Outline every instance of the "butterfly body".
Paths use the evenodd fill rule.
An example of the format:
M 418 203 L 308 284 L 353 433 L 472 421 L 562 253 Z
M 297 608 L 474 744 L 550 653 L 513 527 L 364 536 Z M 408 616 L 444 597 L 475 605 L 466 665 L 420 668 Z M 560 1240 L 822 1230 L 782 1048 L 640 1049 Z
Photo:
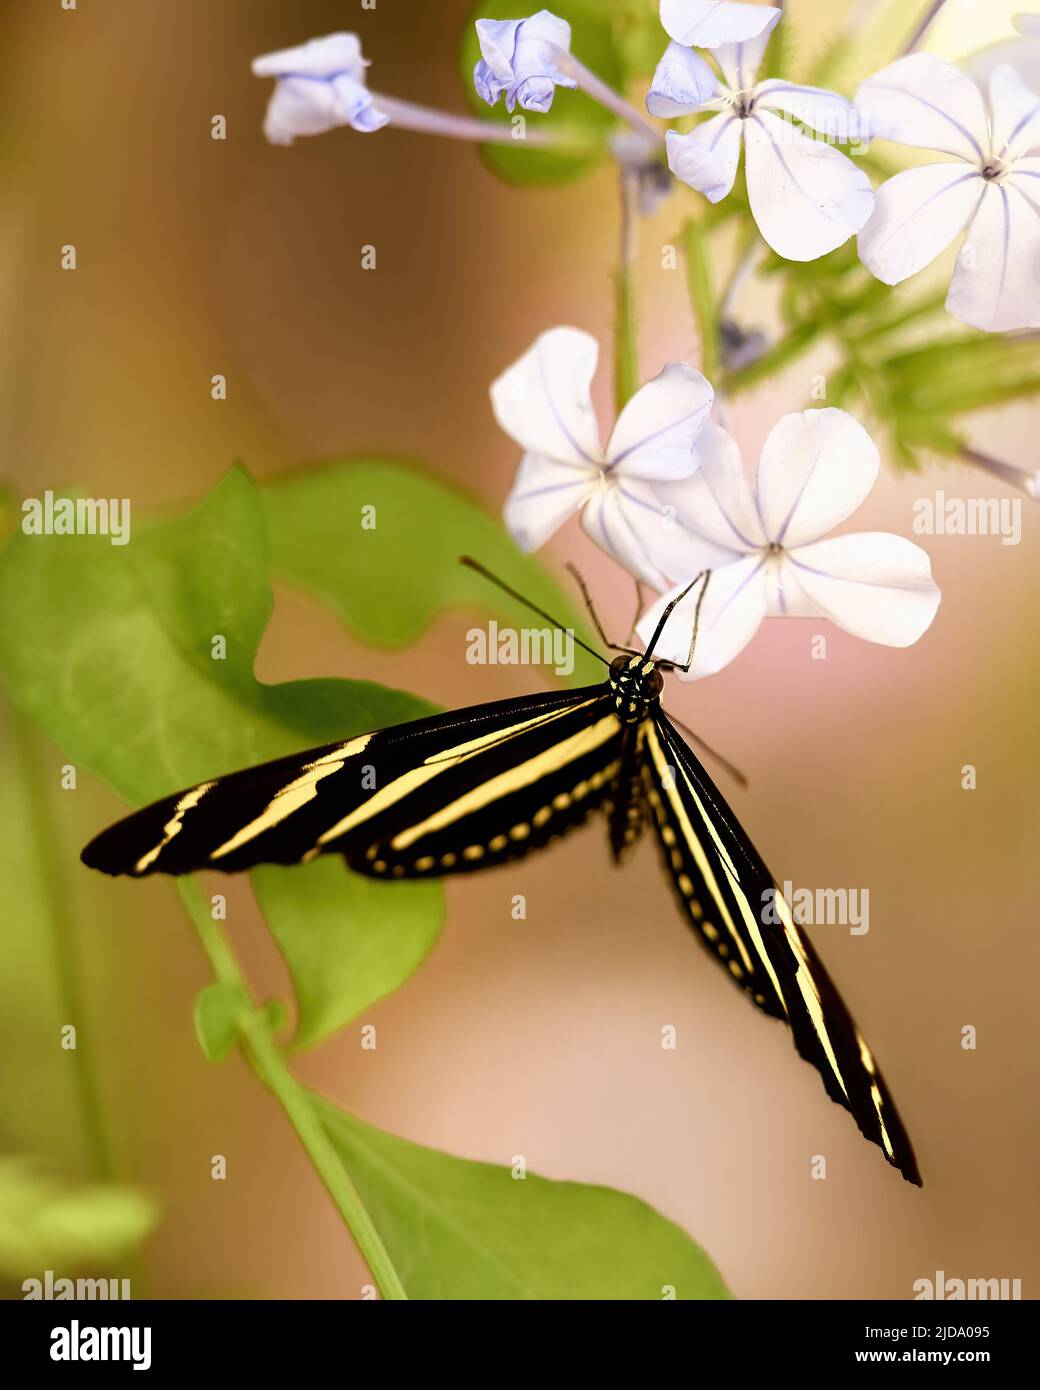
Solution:
M 630 653 L 614 658 L 606 682 L 566 692 L 549 692 L 472 707 L 372 733 L 201 783 L 137 812 L 99 835 L 81 854 L 85 864 L 110 874 L 188 873 L 202 868 L 238 872 L 262 863 L 299 864 L 322 854 L 340 854 L 355 872 L 390 881 L 471 872 L 520 858 L 604 811 L 612 857 L 619 862 L 650 823 L 687 923 L 729 977 L 762 1012 L 786 1022 L 799 1053 L 819 1070 L 829 1096 L 852 1113 L 861 1131 L 910 1182 L 921 1183 L 912 1148 L 868 1045 L 749 838 L 703 767 L 660 707 L 664 664 Z
M 620 764 L 604 804 L 608 825 L 608 837 L 612 859 L 618 865 L 640 838 L 649 810 L 642 778 L 643 742 L 642 725 L 659 707 L 664 682 L 656 663 L 637 655 L 621 654 L 611 662 L 608 681 L 614 702 L 614 711 L 623 728 Z

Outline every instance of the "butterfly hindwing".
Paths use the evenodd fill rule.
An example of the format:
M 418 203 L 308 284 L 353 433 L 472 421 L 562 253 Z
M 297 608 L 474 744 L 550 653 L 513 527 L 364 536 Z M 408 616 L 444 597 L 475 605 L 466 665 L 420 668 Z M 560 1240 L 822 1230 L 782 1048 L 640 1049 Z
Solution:
M 863 1134 L 882 1148 L 886 1157 L 910 1182 L 921 1184 L 912 1147 L 870 1049 L 812 947 L 799 930 L 775 881 L 704 769 L 662 711 L 641 725 L 647 794 L 669 870 L 694 929 L 730 975 L 761 1010 L 788 1023 L 798 1052 L 819 1070 L 829 1096 L 851 1112 Z
M 701 940 L 737 984 L 748 993 L 759 1008 L 774 1017 L 787 1018 L 781 995 L 768 967 L 768 959 L 756 941 L 757 919 L 750 932 L 731 886 L 730 859 L 724 854 L 704 819 L 676 750 L 671 744 L 672 727 L 662 715 L 642 725 L 643 769 L 647 794 L 667 868 L 691 925 Z M 712 787 L 713 803 L 720 800 Z
M 519 855 L 579 822 L 602 798 L 620 747 L 621 731 L 604 685 L 570 692 L 540 694 L 447 713 L 294 755 L 206 782 L 154 803 L 103 832 L 82 851 L 85 864 L 111 874 L 185 873 L 204 868 L 239 871 L 261 863 L 297 864 L 321 853 L 341 853 L 361 872 L 397 877 L 452 872 Z

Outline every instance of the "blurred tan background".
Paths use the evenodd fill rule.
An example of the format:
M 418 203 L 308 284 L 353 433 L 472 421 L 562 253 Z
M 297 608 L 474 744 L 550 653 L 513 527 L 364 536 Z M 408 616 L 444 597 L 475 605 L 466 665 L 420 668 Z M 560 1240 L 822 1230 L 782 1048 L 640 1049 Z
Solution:
M 718 678 L 670 691 L 670 707 L 749 772 L 752 789 L 731 798 L 772 867 L 797 885 L 870 888 L 870 933 L 820 927 L 812 935 L 880 1058 L 916 1146 L 926 1188 L 903 1184 L 794 1054 L 782 1029 L 750 1010 L 689 936 L 647 843 L 622 875 L 610 871 L 604 836 L 592 827 L 521 867 L 449 885 L 442 942 L 405 988 L 298 1064 L 306 1078 L 373 1123 L 431 1146 L 506 1164 L 518 1153 L 544 1175 L 606 1183 L 643 1196 L 704 1244 L 738 1297 L 909 1298 L 916 1278 L 1020 1277 L 1026 1298 L 1037 1290 L 1038 1159 L 1035 860 L 1040 668 L 1034 630 L 1040 559 L 1037 517 L 1025 501 L 1023 543 L 1005 548 L 996 537 L 924 538 L 945 597 L 933 630 L 908 652 L 872 647 L 810 622 L 774 623 Z M 324 456 L 372 453 L 420 459 L 499 509 L 517 460 L 487 408 L 487 382 L 544 328 L 569 321 L 601 336 L 605 359 L 596 401 L 609 419 L 610 288 L 617 209 L 609 170 L 559 190 L 516 190 L 492 178 L 469 147 L 390 130 L 367 137 L 344 131 L 274 150 L 260 136 L 268 86 L 249 75 L 252 56 L 344 27 L 361 33 L 376 90 L 463 111 L 455 49 L 469 0 L 390 4 L 257 0 L 81 0 L 77 12 L 20 0 L 0 18 L 3 192 L 0 202 L 0 440 L 16 498 L 69 482 L 146 507 L 198 497 L 237 458 L 260 476 Z M 165 1211 L 135 1288 L 153 1296 L 358 1297 L 366 1273 L 286 1123 L 240 1062 L 208 1067 L 193 1040 L 190 1006 L 208 971 L 170 885 L 105 883 L 78 867 L 77 848 L 120 807 L 93 783 L 74 798 L 53 796 L 58 852 L 76 903 L 72 923 L 114 1171 L 154 1191 Z M 85 1143 L 57 1030 L 53 954 L 5 919 L 0 947 L 0 1148 L 82 1164 Z M 375 654 L 354 644 L 325 611 L 282 593 L 259 660 L 262 679 L 365 674 L 449 705 L 521 692 L 541 678 L 530 671 L 465 664 L 465 614 L 443 619 L 413 651 Z M 640 276 L 643 377 L 671 358 L 698 359 L 681 279 L 658 268 L 682 212 L 672 200 L 645 230 Z M 855 525 L 910 533 L 916 497 L 1003 493 L 985 474 L 936 469 L 918 477 L 885 476 Z M 778 414 L 804 405 L 819 357 L 736 405 L 732 424 L 750 460 Z M 230 930 L 261 993 L 287 993 L 285 974 L 241 883 L 231 895 Z M 933 43 L 951 58 L 1010 35 L 1011 6 L 952 3 Z M 554 559 L 579 561 L 615 628 L 629 619 L 629 588 L 572 526 L 552 543 Z M 978 446 L 1024 465 L 1036 463 L 1036 404 L 974 421 Z M 842 7 L 801 0 L 802 41 L 819 49 Z M 22 871 L 31 849 L 13 826 L 3 850 Z M 59 246 L 77 244 L 78 272 L 58 271 Z M 360 1050 L 360 1022 L 378 1024 L 378 1051 Z M 361 244 L 378 246 L 378 272 L 359 271 Z M 229 1180 L 211 1181 L 209 1156 L 228 1155 Z M 809 659 L 815 631 L 827 630 L 828 660 Z M 227 374 L 228 401 L 209 399 L 213 373 Z M 528 921 L 510 920 L 512 893 L 527 895 Z M 678 1027 L 678 1051 L 660 1050 L 662 1025 Z M 227 142 L 209 139 L 213 114 L 227 116 Z M 828 1157 L 827 1181 L 809 1179 L 814 1154 Z M 960 789 L 965 763 L 978 767 L 978 790 Z M 977 1028 L 977 1051 L 961 1050 L 963 1026 Z M 0 779 L 18 775 L 6 744 Z

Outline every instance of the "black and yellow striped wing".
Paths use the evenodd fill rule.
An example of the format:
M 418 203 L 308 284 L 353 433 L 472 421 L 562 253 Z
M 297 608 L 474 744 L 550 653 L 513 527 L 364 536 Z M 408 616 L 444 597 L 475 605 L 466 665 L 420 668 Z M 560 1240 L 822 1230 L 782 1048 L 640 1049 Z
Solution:
M 850 1111 L 864 1136 L 881 1146 L 886 1158 L 910 1183 L 922 1184 L 913 1150 L 871 1050 L 809 942 L 799 930 L 779 889 L 745 832 L 695 756 L 662 712 L 641 725 L 644 776 L 648 797 L 667 866 L 694 930 L 734 981 L 765 1012 L 788 1022 L 798 1053 L 819 1070 L 829 1097 Z
M 82 862 L 111 875 L 183 874 L 204 868 L 238 872 L 262 863 L 294 864 L 327 853 L 341 853 L 356 871 L 388 878 L 422 877 L 464 871 L 519 856 L 578 824 L 604 800 L 620 759 L 622 731 L 606 684 L 565 693 L 554 692 L 482 705 L 397 726 L 216 778 L 161 800 L 110 827 L 84 848 Z

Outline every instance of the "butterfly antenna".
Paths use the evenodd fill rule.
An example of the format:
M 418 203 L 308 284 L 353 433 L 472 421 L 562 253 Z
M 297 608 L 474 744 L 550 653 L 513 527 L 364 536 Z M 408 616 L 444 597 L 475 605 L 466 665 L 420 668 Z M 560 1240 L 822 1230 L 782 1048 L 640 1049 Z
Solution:
M 711 571 L 704 570 L 694 577 L 682 591 L 666 605 L 645 652 L 647 658 L 651 658 L 669 617 L 678 604 L 687 596 L 700 580 L 704 579 L 704 585 L 698 597 L 694 618 L 693 632 L 689 657 L 685 666 L 675 663 L 680 669 L 687 670 L 692 663 L 693 650 L 695 645 L 700 614 L 700 610 Z
M 631 648 L 622 646 L 613 642 L 607 637 L 594 607 L 589 590 L 582 576 L 573 563 L 567 562 L 565 567 L 574 579 L 580 590 L 587 608 L 600 638 L 605 646 L 613 650 L 632 655 L 637 655 Z
M 606 665 L 610 664 L 607 658 L 583 641 L 569 628 L 474 559 L 468 556 L 459 556 L 459 563 L 479 574 L 510 596 L 550 623 L 553 627 L 569 634 L 572 640 L 585 651 Z
M 696 602 L 690 647 L 686 664 L 675 663 L 675 668 L 688 673 L 693 662 L 699 627 L 701 609 L 712 571 L 707 569 L 704 573 L 704 582 Z
M 644 599 L 643 586 L 640 580 L 635 579 L 636 601 L 636 609 L 629 632 L 629 642 L 635 638 L 638 624 L 644 605 Z

